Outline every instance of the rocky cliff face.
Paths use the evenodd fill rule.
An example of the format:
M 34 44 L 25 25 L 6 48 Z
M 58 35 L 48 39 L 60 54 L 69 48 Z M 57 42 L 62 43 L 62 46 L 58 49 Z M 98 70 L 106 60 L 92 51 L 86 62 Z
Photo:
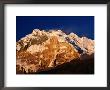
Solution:
M 82 60 L 93 57 L 94 51 L 94 40 L 89 39 L 86 37 L 79 37 L 75 34 L 74 33 L 70 33 L 69 35 L 66 34 L 60 30 L 52 30 L 48 31 L 36 29 L 30 34 L 29 34 L 22 38 L 17 42 L 16 43 L 16 68 L 17 72 L 31 73 L 44 71 L 49 70 L 58 66 L 66 63 L 69 62 L 76 60 Z

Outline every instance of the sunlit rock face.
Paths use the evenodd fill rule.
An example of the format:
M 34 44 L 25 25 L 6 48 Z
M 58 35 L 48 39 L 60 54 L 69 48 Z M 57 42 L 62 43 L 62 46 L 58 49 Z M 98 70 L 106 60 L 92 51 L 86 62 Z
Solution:
M 31 34 L 29 34 L 22 38 L 17 42 L 16 43 L 16 68 L 17 72 L 20 71 L 20 72 L 31 73 L 43 71 L 51 69 L 68 62 L 76 60 L 82 60 L 88 58 L 90 58 L 94 53 L 94 40 L 89 39 L 86 37 L 78 37 L 76 34 L 72 33 L 68 34 L 70 35 L 65 34 L 62 30 L 50 30 L 48 31 L 36 29 L 34 30 L 33 30 Z M 79 49 L 83 51 L 82 53 L 79 53 Z

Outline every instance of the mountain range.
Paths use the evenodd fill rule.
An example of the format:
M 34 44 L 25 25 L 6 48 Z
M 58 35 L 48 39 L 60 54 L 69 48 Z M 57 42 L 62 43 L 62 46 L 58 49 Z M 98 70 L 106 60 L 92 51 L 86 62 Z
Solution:
M 63 30 L 48 30 L 50 31 L 35 29 L 31 33 L 22 38 L 18 41 L 16 43 L 16 73 L 18 74 L 23 73 L 27 74 L 32 73 L 39 73 L 43 71 L 45 72 L 46 71 L 52 70 L 58 67 L 61 67 L 60 70 L 61 72 L 61 69 L 65 65 L 72 62 L 83 62 L 84 60 L 85 64 L 87 62 L 94 59 L 94 40 L 90 39 L 86 37 L 80 37 L 74 33 L 72 32 L 69 34 L 64 33 Z M 75 69 L 74 67 L 72 68 Z M 74 66 L 74 64 L 72 65 Z M 86 59 L 86 62 L 85 61 Z

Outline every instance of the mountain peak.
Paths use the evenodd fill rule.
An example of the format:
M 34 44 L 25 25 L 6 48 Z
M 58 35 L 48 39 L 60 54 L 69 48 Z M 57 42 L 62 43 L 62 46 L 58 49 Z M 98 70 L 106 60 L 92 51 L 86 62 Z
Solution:
M 79 59 L 82 60 L 86 58 L 90 58 L 90 56 L 94 54 L 94 41 L 85 37 L 80 37 L 74 33 L 71 33 L 68 35 L 61 30 L 53 30 L 45 31 L 47 30 L 34 29 L 31 34 L 29 34 L 22 38 L 17 42 L 16 43 L 16 52 L 17 52 L 16 56 L 17 62 L 16 61 L 17 71 L 27 72 L 25 73 L 34 72 L 38 72 L 47 70 L 53 68 L 57 67 L 59 65 L 69 62 L 73 60 Z

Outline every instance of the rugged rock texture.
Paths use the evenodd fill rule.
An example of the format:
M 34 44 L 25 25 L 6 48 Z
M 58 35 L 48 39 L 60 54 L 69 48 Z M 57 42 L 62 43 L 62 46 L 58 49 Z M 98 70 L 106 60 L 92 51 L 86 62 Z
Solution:
M 94 57 L 94 40 L 89 39 L 85 37 L 79 37 L 75 34 L 73 33 L 69 33 L 71 34 L 67 35 L 63 32 L 60 30 L 51 30 L 47 32 L 44 30 L 35 29 L 31 34 L 27 35 L 19 40 L 20 41 L 16 42 L 16 69 L 17 73 L 38 73 L 42 71 L 45 71 L 50 70 L 64 64 L 80 60 L 90 59 Z M 80 49 L 84 52 L 80 53 L 79 53 L 79 49 Z

